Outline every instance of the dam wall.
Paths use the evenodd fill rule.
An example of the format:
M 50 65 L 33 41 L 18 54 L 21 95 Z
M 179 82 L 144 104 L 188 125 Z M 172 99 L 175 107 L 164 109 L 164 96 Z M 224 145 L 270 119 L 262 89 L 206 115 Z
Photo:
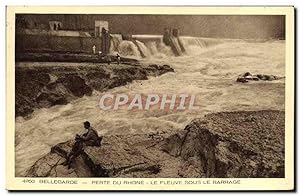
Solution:
M 66 53 L 70 52 L 75 53 L 92 53 L 94 44 L 96 46 L 96 50 L 99 50 L 101 46 L 101 37 L 90 37 L 68 36 L 55 36 L 44 34 L 35 35 L 27 34 L 18 34 L 16 37 L 16 53 L 29 52 L 61 52 Z
M 112 34 L 111 43 L 110 54 L 118 53 L 123 56 L 127 56 L 139 58 L 163 58 L 167 56 L 176 56 L 189 55 L 193 53 L 195 49 L 198 51 L 202 49 L 217 45 L 223 43 L 224 40 L 212 38 L 189 37 L 185 36 L 180 36 L 176 37 L 174 36 L 152 35 L 132 35 L 131 37 L 125 36 L 125 37 L 118 34 Z
M 58 53 L 62 55 L 65 54 L 84 54 L 93 55 L 93 46 L 96 46 L 95 52 L 102 51 L 102 54 L 109 54 L 116 55 L 117 53 L 124 57 L 137 58 L 163 58 L 169 56 L 177 56 L 188 55 L 192 53 L 191 48 L 198 50 L 202 48 L 206 48 L 220 43 L 221 41 L 218 39 L 209 38 L 189 37 L 174 35 L 167 36 L 159 35 L 127 35 L 103 33 L 102 37 L 93 37 L 86 32 L 74 31 L 68 31 L 60 30 L 62 31 L 31 30 L 21 32 L 17 32 L 16 41 L 16 58 L 21 59 L 19 57 L 29 53 Z

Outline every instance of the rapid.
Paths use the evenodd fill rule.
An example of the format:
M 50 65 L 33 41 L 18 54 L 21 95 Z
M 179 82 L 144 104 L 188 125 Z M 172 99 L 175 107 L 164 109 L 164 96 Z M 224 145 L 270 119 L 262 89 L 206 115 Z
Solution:
M 256 110 L 273 109 L 284 110 L 285 104 L 285 79 L 273 81 L 255 81 L 243 84 L 235 82 L 238 75 L 247 72 L 255 74 L 271 74 L 279 76 L 285 76 L 285 41 L 279 40 L 237 40 L 181 37 L 186 49 L 186 54 L 178 57 L 172 56 L 172 51 L 154 36 L 137 36 L 139 48 L 130 41 L 126 41 L 115 38 L 112 45 L 111 52 L 118 53 L 122 56 L 134 57 L 145 63 L 154 64 L 167 64 L 175 69 L 175 73 L 167 73 L 158 77 L 152 77 L 147 80 L 135 81 L 124 86 L 117 87 L 108 91 L 110 93 L 123 93 L 131 95 L 137 94 L 178 94 L 182 93 L 195 95 L 199 111 L 191 111 L 187 110 L 181 111 L 164 110 L 130 111 L 126 110 L 104 111 L 99 109 L 99 95 L 106 92 L 93 92 L 93 95 L 77 99 L 66 105 L 61 105 L 35 110 L 31 118 L 27 119 L 20 117 L 16 118 L 15 129 L 15 140 L 16 176 L 23 176 L 28 168 L 38 159 L 49 152 L 51 147 L 56 144 L 73 138 L 75 134 L 83 131 L 82 123 L 87 120 L 91 122 L 92 126 L 102 135 L 121 134 L 158 133 L 172 132 L 185 127 L 191 120 L 212 112 L 244 110 Z M 146 57 L 142 58 L 139 50 L 142 50 Z

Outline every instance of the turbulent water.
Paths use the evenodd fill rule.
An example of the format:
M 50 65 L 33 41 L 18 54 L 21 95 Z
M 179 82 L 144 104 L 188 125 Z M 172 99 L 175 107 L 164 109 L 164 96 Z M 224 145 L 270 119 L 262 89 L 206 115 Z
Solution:
M 238 75 L 248 71 L 254 74 L 260 73 L 285 76 L 285 41 L 263 41 L 202 39 L 189 38 L 187 37 L 182 39 L 187 51 L 185 55 L 175 58 L 168 47 L 156 41 L 144 41 L 140 39 L 138 43 L 147 56 L 143 61 L 151 63 L 169 64 L 175 69 L 175 73 L 169 73 L 143 81 L 135 81 L 127 85 L 109 90 L 108 92 L 132 94 L 136 93 L 175 94 L 186 93 L 196 95 L 196 103 L 200 106 L 200 111 L 138 111 L 134 112 L 125 110 L 111 111 L 101 111 L 98 106 L 100 92 L 94 92 L 93 96 L 80 98 L 66 105 L 56 106 L 46 109 L 39 109 L 35 111 L 30 119 L 16 118 L 16 175 L 20 176 L 39 158 L 49 152 L 51 146 L 69 139 L 73 138 L 75 134 L 83 131 L 82 122 L 86 120 L 90 121 L 100 134 L 121 134 L 163 132 L 169 132 L 184 128 L 191 120 L 211 112 L 241 110 L 284 109 L 284 79 L 270 82 L 265 81 L 251 82 L 243 84 L 235 82 Z M 120 41 L 113 50 L 124 55 L 140 57 L 138 49 L 132 43 Z

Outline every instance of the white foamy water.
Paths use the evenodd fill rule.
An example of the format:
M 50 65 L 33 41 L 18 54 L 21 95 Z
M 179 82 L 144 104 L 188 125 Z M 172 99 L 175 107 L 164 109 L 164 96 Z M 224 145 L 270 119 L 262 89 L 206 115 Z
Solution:
M 252 82 L 244 84 L 234 82 L 238 75 L 245 72 L 269 74 L 284 76 L 285 64 L 285 41 L 253 42 L 220 40 L 213 44 L 200 46 L 203 42 L 197 44 L 187 38 L 182 41 L 189 46 L 187 49 L 188 55 L 178 57 L 170 56 L 168 52 L 163 55 L 147 57 L 143 60 L 151 63 L 168 64 L 175 68 L 175 73 L 168 73 L 158 77 L 153 77 L 145 81 L 136 81 L 125 86 L 115 88 L 108 91 L 112 93 L 143 94 L 151 93 L 160 94 L 175 94 L 186 93 L 196 95 L 196 102 L 200 107 L 200 111 L 193 112 L 187 111 L 138 111 L 134 112 L 125 110 L 111 111 L 101 111 L 98 106 L 99 98 L 99 92 L 94 92 L 93 96 L 80 98 L 66 105 L 56 106 L 46 109 L 39 109 L 34 112 L 31 119 L 25 120 L 21 118 L 16 118 L 16 175 L 20 176 L 39 158 L 48 153 L 53 145 L 73 138 L 75 134 L 83 130 L 82 123 L 86 120 L 90 121 L 100 134 L 121 134 L 163 132 L 171 132 L 183 128 L 193 119 L 211 112 L 242 110 L 284 109 L 284 79 L 270 82 Z M 155 50 L 161 50 L 154 41 L 145 44 L 151 54 Z M 129 45 L 135 49 L 131 44 L 127 42 L 120 48 L 124 49 Z M 127 53 L 133 56 L 134 53 Z

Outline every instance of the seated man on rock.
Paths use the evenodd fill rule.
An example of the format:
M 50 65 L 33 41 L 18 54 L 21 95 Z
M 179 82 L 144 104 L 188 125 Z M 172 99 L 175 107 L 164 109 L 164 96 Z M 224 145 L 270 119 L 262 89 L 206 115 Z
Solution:
M 88 131 L 82 135 L 81 138 L 82 139 L 84 144 L 87 146 L 99 146 L 101 145 L 102 137 L 99 137 L 97 131 L 93 128 L 90 126 L 90 122 L 86 121 L 85 123 L 84 121 L 84 128 Z
M 77 157 L 82 153 L 84 146 L 101 146 L 102 137 L 99 137 L 97 131 L 91 127 L 89 122 L 88 121 L 84 122 L 84 128 L 88 131 L 81 136 L 77 134 L 76 134 L 74 146 L 73 144 L 72 149 L 66 159 L 66 161 L 64 165 L 68 165 L 68 169 L 70 169 L 72 163 L 75 159 Z
M 68 169 L 72 168 L 71 167 L 72 162 L 74 161 L 76 157 L 77 157 L 82 153 L 83 149 L 83 141 L 79 135 L 77 134 L 76 134 L 74 146 L 73 144 L 72 149 L 68 155 L 65 162 L 64 163 L 65 166 L 68 165 Z

